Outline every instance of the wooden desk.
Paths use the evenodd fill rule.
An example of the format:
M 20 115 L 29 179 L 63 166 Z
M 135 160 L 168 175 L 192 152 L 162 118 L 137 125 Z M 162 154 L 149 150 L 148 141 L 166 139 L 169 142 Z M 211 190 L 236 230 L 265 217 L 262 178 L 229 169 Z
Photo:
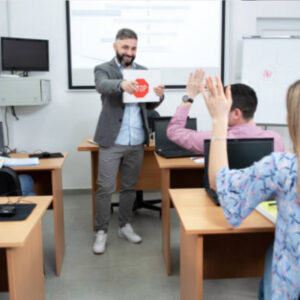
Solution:
M 221 207 L 216 206 L 213 202 L 207 195 L 204 189 L 170 189 L 169 193 L 180 220 L 180 288 L 181 300 L 198 300 L 202 299 L 202 279 L 223 278 L 248 277 L 256 277 L 261 276 L 263 272 L 265 251 L 274 238 L 274 224 L 255 211 L 245 219 L 239 228 L 232 228 L 226 220 Z
M 162 246 L 164 259 L 165 261 L 167 274 L 170 275 L 171 273 L 171 260 L 170 237 L 170 215 L 171 203 L 168 191 L 171 187 L 181 187 L 179 188 L 188 187 L 201 187 L 203 174 L 204 164 L 197 164 L 189 158 L 181 158 L 167 159 L 155 154 L 158 165 L 161 171 L 162 202 Z
M 40 159 L 40 165 L 32 166 L 12 167 L 19 174 L 28 174 L 32 176 L 34 181 L 34 192 L 38 195 L 51 195 L 53 199 L 53 203 L 52 208 L 53 208 L 54 226 L 55 246 L 56 264 L 56 273 L 58 277 L 60 275 L 65 251 L 65 243 L 64 220 L 63 195 L 62 192 L 62 167 L 66 157 L 68 153 L 64 152 L 64 157 L 62 158 Z M 24 157 L 28 156 L 28 154 L 15 154 L 10 157 Z
M 44 277 L 43 261 L 42 236 L 41 218 L 52 201 L 52 196 L 44 196 L 40 197 L 26 197 L 26 200 L 37 204 L 29 217 L 23 221 L 7 222 L 0 222 L 0 291 L 9 291 L 10 296 L 10 300 L 41 300 L 45 299 Z M 7 203 L 7 197 L 0 197 L 0 203 Z M 14 202 L 20 197 L 10 197 L 10 201 Z
M 153 141 L 151 141 L 150 146 L 144 146 L 144 154 L 143 163 L 140 174 L 139 179 L 136 186 L 136 190 L 149 191 L 155 191 L 161 189 L 160 184 L 161 184 L 160 173 L 154 154 L 155 147 Z M 94 225 L 95 213 L 95 197 L 98 186 L 97 184 L 98 168 L 98 156 L 99 146 L 88 142 L 88 139 L 93 139 L 93 137 L 89 136 L 82 141 L 78 147 L 78 151 L 86 151 L 90 152 L 91 156 L 91 172 L 92 194 L 92 215 L 93 217 L 92 222 Z M 118 174 L 117 185 L 117 189 L 119 189 L 119 176 Z

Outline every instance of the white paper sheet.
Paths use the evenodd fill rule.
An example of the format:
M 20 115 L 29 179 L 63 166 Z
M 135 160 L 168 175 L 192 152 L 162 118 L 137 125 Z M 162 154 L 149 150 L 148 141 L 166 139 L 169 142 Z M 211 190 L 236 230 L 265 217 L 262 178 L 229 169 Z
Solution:
M 4 157 L 4 163 L 3 165 L 8 167 L 21 166 L 27 166 L 38 165 L 39 163 L 39 158 L 10 158 Z
M 134 81 L 138 81 L 139 85 L 139 92 L 132 95 L 125 92 L 123 94 L 123 102 L 126 103 L 152 102 L 159 102 L 159 97 L 154 93 L 153 88 L 161 85 L 160 70 L 123 70 L 123 78 L 127 80 Z

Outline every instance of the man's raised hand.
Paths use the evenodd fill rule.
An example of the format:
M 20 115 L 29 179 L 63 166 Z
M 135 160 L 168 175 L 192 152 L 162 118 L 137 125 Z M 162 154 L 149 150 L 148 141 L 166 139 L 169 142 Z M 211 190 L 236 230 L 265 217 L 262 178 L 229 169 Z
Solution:
M 202 85 L 202 82 L 204 78 L 205 73 L 204 70 L 200 69 L 198 69 L 194 71 L 196 72 L 191 73 L 188 80 L 186 90 L 186 92 L 189 98 L 193 99 L 200 93 L 200 89 Z

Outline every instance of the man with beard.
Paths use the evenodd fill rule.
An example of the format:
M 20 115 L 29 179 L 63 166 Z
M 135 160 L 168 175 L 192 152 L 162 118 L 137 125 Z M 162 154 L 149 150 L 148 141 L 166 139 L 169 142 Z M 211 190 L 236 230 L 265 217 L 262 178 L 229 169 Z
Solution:
M 143 158 L 143 144 L 149 144 L 149 131 L 147 117 L 147 109 L 154 109 L 164 100 L 164 88 L 162 85 L 154 88 L 155 94 L 160 98 L 160 102 L 125 104 L 122 101 L 122 93 L 134 94 L 138 89 L 138 85 L 136 81 L 129 81 L 123 78 L 122 73 L 124 69 L 147 69 L 144 67 L 134 63 L 137 47 L 137 36 L 135 32 L 129 29 L 120 29 L 117 34 L 113 45 L 116 55 L 111 61 L 96 66 L 94 71 L 96 90 L 101 94 L 102 108 L 95 133 L 94 140 L 100 145 L 99 154 L 99 160 L 98 177 L 97 182 L 99 187 L 96 193 L 96 211 L 95 222 L 96 236 L 92 251 L 96 254 L 100 254 L 104 253 L 106 247 L 108 226 L 109 226 L 111 197 L 116 188 L 116 176 L 119 170 L 120 172 L 119 228 L 118 235 L 132 243 L 140 243 L 142 240 L 140 236 L 135 233 L 130 223 L 132 215 L 132 209 L 135 198 L 135 186 L 137 182 Z

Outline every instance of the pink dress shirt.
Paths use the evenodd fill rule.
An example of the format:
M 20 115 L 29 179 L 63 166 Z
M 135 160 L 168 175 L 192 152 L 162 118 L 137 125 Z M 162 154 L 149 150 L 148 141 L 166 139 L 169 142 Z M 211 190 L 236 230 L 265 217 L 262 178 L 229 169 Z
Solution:
M 177 109 L 175 115 L 173 116 L 167 129 L 167 135 L 170 140 L 179 145 L 194 152 L 201 154 L 204 154 L 204 139 L 211 139 L 211 131 L 197 131 L 189 129 L 184 128 L 185 126 L 188 115 L 190 107 L 181 105 Z M 279 134 L 273 131 L 269 130 L 264 130 L 259 127 L 254 123 L 248 123 L 231 127 L 228 129 L 227 138 L 274 138 L 274 152 L 284 152 L 284 147 L 283 140 Z

